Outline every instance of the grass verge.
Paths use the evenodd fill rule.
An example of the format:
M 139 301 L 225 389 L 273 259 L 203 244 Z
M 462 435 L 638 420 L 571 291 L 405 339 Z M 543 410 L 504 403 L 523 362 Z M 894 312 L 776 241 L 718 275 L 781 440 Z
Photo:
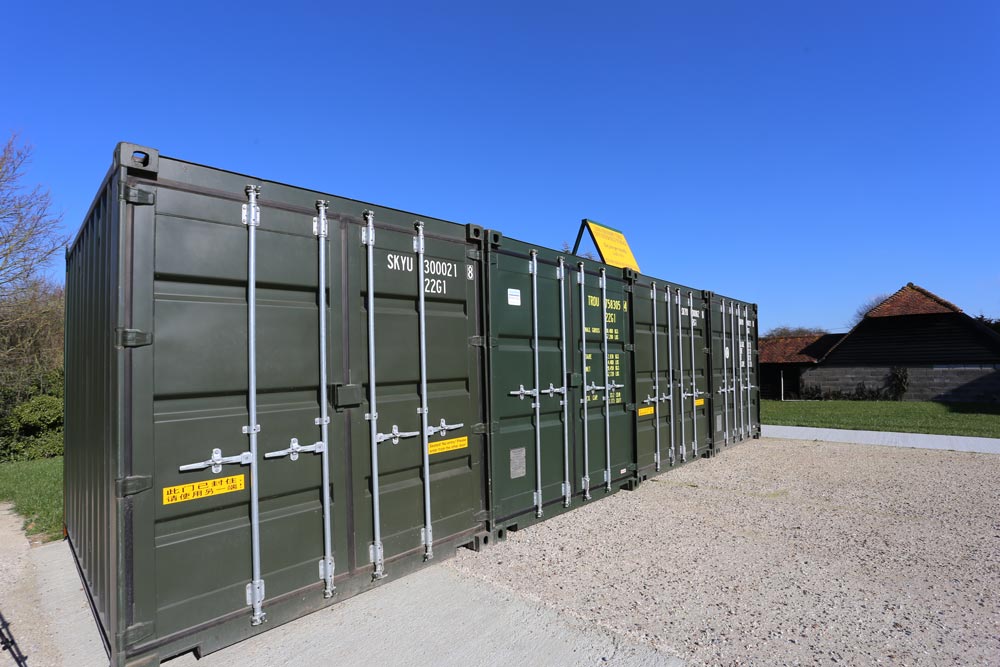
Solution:
M 63 457 L 56 457 L 47 459 L 0 464 L 0 502 L 11 502 L 16 512 L 24 517 L 26 534 L 37 537 L 44 541 L 62 538 L 63 514 Z
M 763 424 L 846 429 L 1000 438 L 1000 405 L 984 404 L 952 404 L 928 402 L 854 401 L 791 401 L 785 402 L 764 400 L 761 404 L 761 418 Z

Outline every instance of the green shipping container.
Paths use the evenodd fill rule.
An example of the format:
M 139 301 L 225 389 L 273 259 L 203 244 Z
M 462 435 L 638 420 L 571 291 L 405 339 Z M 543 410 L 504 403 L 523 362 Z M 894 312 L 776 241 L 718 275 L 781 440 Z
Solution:
M 204 655 L 423 566 L 464 546 L 477 549 L 494 538 L 634 485 L 651 475 L 759 434 L 756 306 L 505 237 L 500 232 L 434 219 L 172 159 L 138 145 L 122 144 L 67 257 L 65 483 L 67 534 L 113 666 L 147 666 L 190 651 Z
M 757 355 L 758 345 L 757 306 L 720 295 L 712 295 L 709 316 L 712 340 L 712 373 L 714 406 L 713 413 L 714 422 L 713 429 L 715 450 L 720 451 L 728 446 L 747 439 L 760 437 L 759 375 Z
M 625 271 L 489 232 L 486 264 L 488 297 L 486 328 L 489 336 L 491 499 L 494 533 L 502 539 L 506 531 L 520 528 L 635 483 L 634 425 L 631 374 L 631 330 Z
M 728 445 L 759 435 L 759 403 L 756 390 L 756 307 L 681 285 L 638 275 L 631 293 L 635 344 L 634 348 L 636 413 L 636 453 L 639 480 L 704 456 L 712 456 Z
M 460 545 L 477 546 L 486 535 L 484 350 L 481 346 L 481 229 L 409 214 L 167 158 L 150 149 L 121 143 L 111 170 L 67 256 L 66 431 L 65 486 L 67 532 L 113 665 L 148 665 L 188 651 L 210 652 L 380 583 L 385 575 L 398 576 Z

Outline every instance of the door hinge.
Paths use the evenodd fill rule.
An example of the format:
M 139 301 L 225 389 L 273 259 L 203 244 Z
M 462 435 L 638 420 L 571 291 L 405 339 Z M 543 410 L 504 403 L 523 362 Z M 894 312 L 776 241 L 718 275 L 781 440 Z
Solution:
M 471 428 L 472 434 L 480 435 L 489 433 L 488 432 L 487 424 L 483 423 L 475 423 Z
M 468 249 L 466 255 L 468 259 L 477 260 L 477 261 L 482 259 L 482 254 L 480 250 L 476 249 Z
M 155 205 L 155 192 L 140 189 L 136 187 L 124 186 L 121 197 L 125 202 L 137 205 Z
M 623 346 L 625 351 L 629 352 L 633 352 L 635 348 L 634 349 L 634 344 L 630 343 L 627 343 Z
M 496 339 L 494 338 L 483 336 L 473 336 L 469 338 L 469 345 L 475 347 L 496 347 Z
M 626 411 L 630 412 L 634 412 L 636 409 L 636 404 L 634 403 L 627 403 L 625 407 Z
M 154 630 L 152 622 L 142 622 L 128 626 L 122 634 L 122 637 L 126 646 L 135 644 L 139 641 L 152 635 Z
M 127 348 L 139 347 L 151 345 L 153 341 L 153 334 L 150 332 L 146 332 L 136 329 L 116 328 L 116 344 L 118 347 Z
M 135 475 L 116 480 L 116 491 L 117 497 L 122 498 L 139 493 L 152 488 L 152 480 L 151 476 Z

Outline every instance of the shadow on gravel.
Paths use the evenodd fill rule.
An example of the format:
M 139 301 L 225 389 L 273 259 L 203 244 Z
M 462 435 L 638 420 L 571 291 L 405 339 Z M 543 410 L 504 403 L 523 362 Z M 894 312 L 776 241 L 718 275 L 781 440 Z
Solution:
M 21 651 L 9 628 L 9 624 L 0 611 L 0 651 L 0 655 L 9 651 L 14 661 L 14 664 L 20 667 L 27 667 L 28 663 L 27 658 Z

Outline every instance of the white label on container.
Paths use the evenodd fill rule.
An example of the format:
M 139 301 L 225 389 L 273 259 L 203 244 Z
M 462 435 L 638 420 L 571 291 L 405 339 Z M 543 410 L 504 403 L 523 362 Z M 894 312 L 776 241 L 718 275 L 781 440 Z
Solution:
M 521 447 L 510 450 L 510 479 L 516 479 L 526 476 L 526 447 Z
M 521 305 L 521 295 L 519 289 L 509 288 L 507 291 L 507 301 L 508 305 L 519 306 Z

